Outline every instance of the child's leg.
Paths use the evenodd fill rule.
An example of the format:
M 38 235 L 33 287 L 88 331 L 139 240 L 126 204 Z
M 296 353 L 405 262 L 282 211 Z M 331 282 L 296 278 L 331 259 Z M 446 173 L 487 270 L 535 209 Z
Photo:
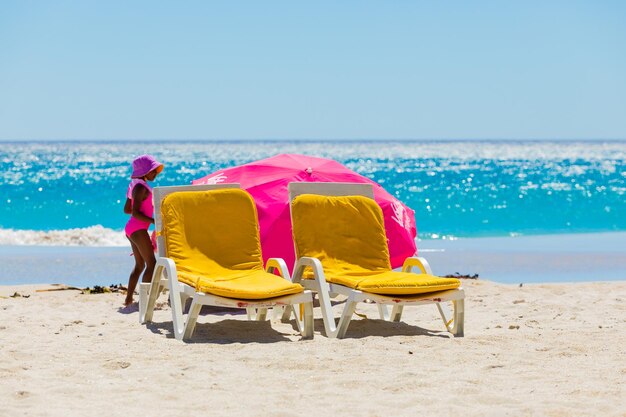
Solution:
M 145 265 L 145 262 L 137 246 L 129 236 L 129 239 L 133 253 L 135 264 L 134 268 L 129 277 L 128 287 L 127 290 L 127 295 L 124 303 L 125 307 L 133 303 L 133 296 L 139 277 L 144 269 Z
M 131 235 L 131 239 L 137 247 L 145 264 L 145 269 L 143 273 L 142 282 L 151 282 L 156 260 L 151 240 L 147 230 L 138 230 Z

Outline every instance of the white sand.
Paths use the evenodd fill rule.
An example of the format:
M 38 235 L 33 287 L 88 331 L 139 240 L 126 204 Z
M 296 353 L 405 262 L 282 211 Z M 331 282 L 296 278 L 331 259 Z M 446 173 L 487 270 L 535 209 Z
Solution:
M 0 287 L 0 416 L 88 416 L 217 415 L 292 416 L 310 414 L 345 416 L 446 415 L 626 415 L 626 282 L 507 286 L 486 281 L 466 281 L 466 337 L 455 339 L 440 331 L 442 327 L 434 306 L 407 308 L 403 319 L 412 325 L 377 321 L 374 305 L 360 305 L 356 311 L 370 318 L 353 321 L 345 340 L 330 340 L 321 335 L 322 323 L 317 318 L 315 340 L 302 341 L 289 324 L 245 321 L 244 314 L 201 315 L 192 343 L 186 344 L 172 338 L 169 308 L 155 312 L 155 323 L 148 327 L 138 324 L 137 311 L 126 315 L 117 311 L 124 297 L 120 294 L 81 295 L 78 291 L 35 292 L 33 287 Z M 16 290 L 31 298 L 5 298 Z

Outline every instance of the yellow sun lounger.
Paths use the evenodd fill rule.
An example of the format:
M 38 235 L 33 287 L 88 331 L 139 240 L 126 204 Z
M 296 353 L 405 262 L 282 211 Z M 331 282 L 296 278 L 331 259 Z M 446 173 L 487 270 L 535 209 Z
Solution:
M 303 321 L 296 317 L 298 327 L 304 339 L 313 337 L 312 294 L 300 285 L 291 282 L 286 265 L 282 259 L 273 258 L 268 261 L 265 270 L 263 266 L 256 206 L 251 196 L 236 185 L 214 185 L 171 187 L 159 187 L 154 189 L 155 223 L 158 232 L 157 245 L 159 254 L 151 284 L 143 284 L 140 290 L 140 313 L 142 322 L 152 321 L 155 302 L 159 293 L 166 288 L 170 291 L 170 299 L 175 337 L 181 341 L 191 337 L 202 305 L 208 305 L 247 309 L 249 314 L 258 311 L 257 320 L 265 320 L 268 307 L 285 307 L 282 319 L 287 320 L 291 312 L 300 311 L 292 306 L 301 304 L 304 314 Z M 192 301 L 185 321 L 183 314 L 184 304 L 190 297 Z
M 459 280 L 434 276 L 427 261 L 422 258 L 413 257 L 407 258 L 400 273 L 391 269 L 382 211 L 374 200 L 372 186 L 367 184 L 313 183 L 289 183 L 289 190 L 294 243 L 298 260 L 293 273 L 293 280 L 318 294 L 327 337 L 341 338 L 345 335 L 357 303 L 366 300 L 377 303 L 381 319 L 396 322 L 400 320 L 404 306 L 436 303 L 447 330 L 456 336 L 463 336 L 464 314 L 464 293 Z M 338 324 L 335 320 L 331 305 L 330 298 L 337 294 L 345 295 L 347 300 Z M 452 303 L 453 311 L 451 316 L 444 302 Z M 387 311 L 386 305 L 393 305 L 390 317 Z M 412 272 L 416 267 L 418 274 Z

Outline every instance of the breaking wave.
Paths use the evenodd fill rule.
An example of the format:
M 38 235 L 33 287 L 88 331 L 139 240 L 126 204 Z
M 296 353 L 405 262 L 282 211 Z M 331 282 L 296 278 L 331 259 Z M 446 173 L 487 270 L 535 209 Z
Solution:
M 65 230 L 52 230 L 48 231 L 28 230 L 0 229 L 0 245 L 34 245 L 57 246 L 128 246 L 129 244 L 122 231 L 106 228 L 100 225 L 83 228 L 76 228 Z

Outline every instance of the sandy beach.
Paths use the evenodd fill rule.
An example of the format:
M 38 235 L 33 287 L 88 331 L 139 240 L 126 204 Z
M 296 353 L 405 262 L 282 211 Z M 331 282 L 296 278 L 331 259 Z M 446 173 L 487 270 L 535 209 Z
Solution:
M 331 340 L 322 335 L 323 326 L 317 309 L 314 340 L 302 340 L 290 324 L 249 321 L 235 310 L 204 310 L 191 344 L 173 340 L 169 307 L 164 303 L 148 327 L 139 324 L 137 310 L 121 313 L 122 293 L 81 295 L 79 291 L 36 292 L 49 286 L 0 286 L 0 396 L 3 400 L 2 415 L 46 416 L 88 415 L 94 416 L 163 414 L 185 416 L 201 413 L 211 415 L 292 416 L 316 413 L 339 416 L 438 415 L 626 415 L 626 327 L 626 282 L 510 285 L 481 280 L 463 280 L 466 291 L 466 337 L 456 339 L 444 333 L 434 305 L 406 309 L 402 324 L 378 321 L 374 305 L 360 305 L 345 340 Z

